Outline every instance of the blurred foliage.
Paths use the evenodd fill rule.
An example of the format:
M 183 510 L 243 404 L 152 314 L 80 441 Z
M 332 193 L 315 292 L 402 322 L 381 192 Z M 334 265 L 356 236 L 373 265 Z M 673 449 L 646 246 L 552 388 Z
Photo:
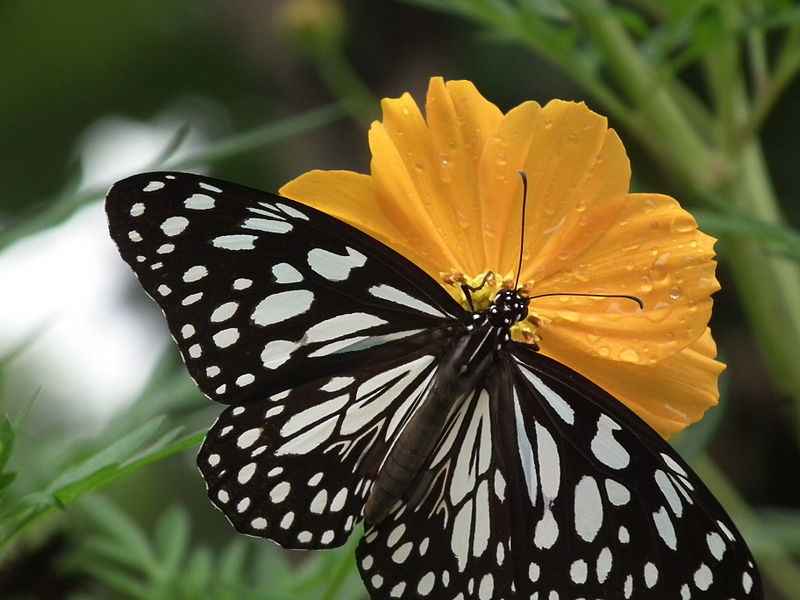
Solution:
M 719 237 L 721 293 L 716 296 L 715 335 L 729 368 L 723 379 L 721 406 L 675 441 L 727 508 L 751 544 L 772 598 L 800 598 L 800 452 L 800 287 L 798 214 L 797 141 L 800 137 L 800 8 L 791 0 L 417 0 L 402 2 L 311 0 L 268 2 L 189 0 L 48 3 L 10 0 L 0 4 L 0 70 L 5 78 L 0 99 L 0 190 L 0 251 L 6 252 L 99 199 L 111 180 L 86 185 L 82 148 L 87 132 L 105 116 L 125 116 L 143 124 L 163 123 L 164 114 L 180 115 L 160 155 L 145 157 L 153 167 L 212 169 L 214 175 L 270 189 L 311 168 L 369 169 L 365 128 L 378 114 L 377 97 L 410 91 L 419 99 L 430 75 L 472 79 L 486 97 L 505 109 L 527 99 L 575 98 L 608 115 L 630 149 L 638 189 L 674 194 L 693 208 L 704 229 Z M 82 399 L 57 395 L 60 411 L 54 416 L 37 391 L 48 379 L 45 366 L 11 386 L 18 359 L 36 339 L 33 334 L 0 359 L 0 564 L 0 596 L 15 598 L 364 598 L 351 554 L 357 535 L 339 552 L 286 553 L 268 543 L 241 539 L 209 506 L 189 456 L 218 411 L 199 395 L 171 350 L 137 400 L 94 436 L 75 435 L 64 415 L 76 410 Z M 179 155 L 186 139 L 198 130 L 209 143 Z

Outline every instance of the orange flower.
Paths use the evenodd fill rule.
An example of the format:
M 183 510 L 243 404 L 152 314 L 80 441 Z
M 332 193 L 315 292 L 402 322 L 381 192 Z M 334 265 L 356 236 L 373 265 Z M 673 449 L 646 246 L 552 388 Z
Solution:
M 520 250 L 522 185 L 518 171 L 525 171 L 529 181 L 520 285 L 533 298 L 528 320 L 514 332 L 515 339 L 538 342 L 541 352 L 591 379 L 636 412 L 665 437 L 681 430 L 718 401 L 717 378 L 724 366 L 715 360 L 716 348 L 707 325 L 711 311 L 711 295 L 717 288 L 712 238 L 698 231 L 695 221 L 672 197 L 629 193 L 630 164 L 621 141 L 606 119 L 579 103 L 552 101 L 545 106 L 527 101 L 505 114 L 481 96 L 471 82 L 432 78 L 429 85 L 425 118 L 410 95 L 382 100 L 383 122 L 374 122 L 368 136 L 372 153 L 371 176 L 345 171 L 311 171 L 285 185 L 280 193 L 344 220 L 395 249 L 435 278 L 463 303 L 458 281 L 480 282 L 488 271 L 494 274 L 478 300 L 483 307 L 500 288 L 514 285 Z M 642 299 L 644 310 L 628 299 L 541 295 L 542 294 L 630 294 Z

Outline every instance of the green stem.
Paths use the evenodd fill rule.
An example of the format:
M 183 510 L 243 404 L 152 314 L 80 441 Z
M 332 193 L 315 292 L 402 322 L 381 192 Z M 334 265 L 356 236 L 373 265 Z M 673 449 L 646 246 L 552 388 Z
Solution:
M 573 10 L 586 31 L 602 51 L 606 65 L 634 109 L 621 118 L 626 124 L 672 172 L 680 174 L 684 182 L 710 183 L 716 178 L 715 159 L 712 151 L 700 137 L 681 109 L 679 103 L 670 95 L 667 84 L 656 77 L 654 67 L 647 62 L 605 0 L 588 0 L 584 2 L 572 2 Z
M 800 340 L 800 271 L 796 262 L 774 254 L 755 241 L 739 239 L 726 250 L 738 288 L 750 321 L 758 335 L 761 347 L 767 359 L 779 391 L 794 395 L 796 406 L 795 414 L 800 416 L 800 360 L 795 352 L 787 351 L 787 340 Z M 741 154 L 736 175 L 725 190 L 732 203 L 741 213 L 750 215 L 768 223 L 781 224 L 785 223 L 769 179 L 768 173 L 759 144 L 754 139 Z

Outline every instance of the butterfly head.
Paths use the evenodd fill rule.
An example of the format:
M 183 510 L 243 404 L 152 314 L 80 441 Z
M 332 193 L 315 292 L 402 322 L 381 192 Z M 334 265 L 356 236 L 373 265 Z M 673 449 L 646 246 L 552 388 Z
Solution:
M 492 304 L 487 311 L 489 321 L 493 326 L 506 328 L 510 328 L 514 325 L 526 319 L 528 315 L 528 307 L 530 299 L 522 295 L 519 291 L 507 289 L 498 292 Z

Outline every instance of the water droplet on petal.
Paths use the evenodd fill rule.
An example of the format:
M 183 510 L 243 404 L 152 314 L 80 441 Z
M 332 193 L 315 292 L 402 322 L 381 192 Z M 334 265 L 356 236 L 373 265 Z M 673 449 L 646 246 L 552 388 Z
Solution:
M 658 256 L 651 266 L 653 278 L 657 281 L 662 281 L 668 277 L 669 273 L 668 267 L 671 256 L 671 253 L 665 252 Z
M 573 144 L 577 143 L 578 141 L 578 136 L 575 134 L 569 134 L 567 137 L 567 142 Z
M 572 309 L 562 309 L 555 312 L 559 317 L 565 320 L 572 322 L 579 322 L 581 318 L 580 313 Z
M 669 291 L 669 298 L 673 300 L 677 300 L 681 297 L 682 293 L 682 289 L 680 287 L 676 286 L 672 286 Z
M 687 213 L 681 211 L 674 219 L 672 226 L 675 231 L 681 233 L 686 233 L 696 228 L 696 224 L 693 218 Z
M 642 275 L 640 278 L 640 285 L 639 290 L 644 293 L 649 293 L 653 288 L 653 283 L 651 278 L 647 275 Z
M 641 358 L 639 352 L 632 348 L 627 348 L 620 352 L 619 358 L 625 362 L 636 363 L 640 362 Z
M 610 351 L 608 347 L 602 346 L 597 349 L 598 356 L 603 357 L 608 357 L 610 355 Z
M 499 153 L 496 157 L 496 164 L 499 166 L 506 166 L 508 163 L 507 155 L 503 153 Z
M 544 118 L 543 121 L 543 128 L 548 129 L 552 128 L 553 124 L 551 119 L 549 118 Z
M 630 271 L 634 270 L 635 266 L 634 262 L 629 260 L 630 261 L 626 261 L 625 265 L 625 269 L 628 271 Z

